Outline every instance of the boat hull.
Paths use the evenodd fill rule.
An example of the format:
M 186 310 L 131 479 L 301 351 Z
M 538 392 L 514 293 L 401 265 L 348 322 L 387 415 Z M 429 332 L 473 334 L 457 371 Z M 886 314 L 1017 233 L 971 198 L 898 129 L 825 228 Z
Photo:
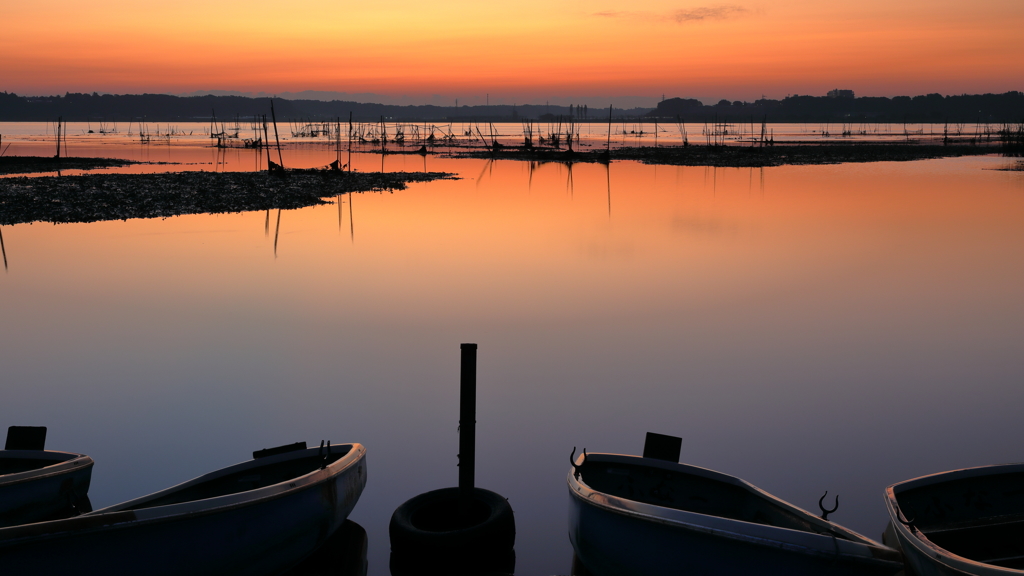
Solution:
M 103 511 L 75 518 L 0 530 L 0 563 L 6 576 L 74 573 L 78 574 L 219 575 L 268 575 L 280 573 L 305 558 L 330 536 L 348 518 L 366 482 L 365 451 L 357 445 L 360 454 L 340 470 L 320 470 L 306 485 L 287 488 L 272 496 L 182 513 L 162 514 L 159 507 L 140 510 Z
M 935 543 L 927 536 L 935 527 L 929 525 L 929 513 L 941 508 L 950 517 L 962 512 L 959 505 L 964 509 L 974 506 L 981 516 L 992 514 L 992 527 L 984 538 L 986 542 L 1009 540 L 1019 542 L 1022 504 L 1018 481 L 1024 474 L 1024 464 L 1007 464 L 950 471 L 917 478 L 889 486 L 885 492 L 885 503 L 891 519 L 891 525 L 901 548 L 909 573 L 918 576 L 995 576 L 1024 575 L 1024 570 L 992 564 L 958 555 Z M 927 494 L 934 509 L 902 510 L 900 500 L 914 491 Z M 998 483 L 997 477 L 1013 475 L 1017 480 L 1009 483 Z M 1000 517 L 1000 513 L 1014 512 L 1003 507 L 1014 508 L 1017 513 L 1015 518 Z M 992 502 L 972 498 L 982 494 Z M 924 522 L 924 533 L 917 524 L 918 520 Z M 1023 547 L 1017 545 L 1018 556 Z M 1010 531 L 1016 523 L 1016 532 Z M 915 522 L 905 523 L 908 518 Z M 999 534 L 1004 529 L 1008 534 Z
M 591 474 L 602 468 L 623 472 L 630 467 L 638 473 L 629 484 L 629 494 L 641 494 L 643 478 L 668 478 L 657 475 L 659 471 L 698 478 L 703 482 L 728 487 L 732 494 L 741 493 L 760 499 L 781 512 L 778 518 L 788 515 L 794 525 L 814 526 L 809 531 L 668 507 L 602 491 L 586 483 L 588 472 L 582 456 L 576 465 L 583 472 L 570 472 L 568 479 L 570 498 L 569 536 L 576 556 L 588 572 L 596 576 L 638 576 L 654 574 L 699 574 L 703 576 L 770 575 L 790 576 L 853 575 L 891 576 L 903 569 L 898 552 L 832 523 L 821 520 L 738 479 L 715 472 L 690 466 L 622 455 L 590 454 L 585 457 Z M 667 481 L 658 485 L 667 501 Z M 679 489 L 675 496 L 698 494 Z
M 947 564 L 933 555 L 929 555 L 921 550 L 908 538 L 902 535 L 897 530 L 897 537 L 904 556 L 904 560 L 908 574 L 914 576 L 991 576 L 1020 573 L 1016 571 L 999 571 L 977 568 L 967 571 L 961 570 Z
M 91 510 L 87 498 L 94 461 L 85 455 L 49 451 L 21 450 L 5 450 L 0 453 L 0 460 L 33 460 L 53 461 L 49 465 L 27 471 L 0 475 L 0 527 L 36 522 Z

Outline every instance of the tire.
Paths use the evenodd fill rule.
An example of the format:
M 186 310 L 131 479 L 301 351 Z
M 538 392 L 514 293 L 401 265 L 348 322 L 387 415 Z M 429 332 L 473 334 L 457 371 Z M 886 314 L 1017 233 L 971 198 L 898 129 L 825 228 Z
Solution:
M 401 555 L 436 557 L 458 554 L 463 557 L 494 557 L 513 549 L 515 538 L 515 525 L 513 511 L 505 498 L 493 492 L 475 487 L 470 521 L 461 522 L 458 513 L 458 488 L 446 488 L 421 494 L 403 503 L 393 514 L 389 527 L 392 551 Z

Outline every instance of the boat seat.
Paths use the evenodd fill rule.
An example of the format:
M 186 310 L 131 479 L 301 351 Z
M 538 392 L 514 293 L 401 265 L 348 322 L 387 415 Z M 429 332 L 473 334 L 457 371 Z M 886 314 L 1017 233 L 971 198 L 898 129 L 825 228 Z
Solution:
M 582 478 L 592 489 L 640 502 L 690 512 L 784 528 L 812 532 L 821 532 L 813 524 L 735 485 L 696 475 L 627 464 L 588 461 L 582 465 Z
M 1017 515 L 977 519 L 972 521 L 933 527 L 921 530 L 927 539 L 952 553 L 975 561 L 1013 568 L 1024 568 L 1024 515 Z
M 41 459 L 23 458 L 0 458 L 0 475 L 11 474 L 41 469 L 47 466 L 55 465 L 59 461 Z
M 5 446 L 5 450 L 44 450 L 47 428 L 40 426 L 10 426 L 8 430 Z

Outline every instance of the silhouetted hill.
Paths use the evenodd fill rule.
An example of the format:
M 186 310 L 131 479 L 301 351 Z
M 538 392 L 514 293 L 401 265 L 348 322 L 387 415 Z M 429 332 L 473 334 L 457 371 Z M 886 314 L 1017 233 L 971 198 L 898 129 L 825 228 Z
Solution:
M 766 120 L 770 122 L 863 122 L 926 123 L 1021 122 L 1024 118 L 1024 93 L 1012 91 L 1002 94 L 945 96 L 934 94 L 911 97 L 867 97 L 791 96 L 780 100 L 762 99 L 751 103 L 722 100 L 718 104 L 707 106 L 693 99 L 671 98 L 658 103 L 657 108 L 647 114 L 647 118 L 672 119 L 679 118 L 687 122 L 745 122 Z

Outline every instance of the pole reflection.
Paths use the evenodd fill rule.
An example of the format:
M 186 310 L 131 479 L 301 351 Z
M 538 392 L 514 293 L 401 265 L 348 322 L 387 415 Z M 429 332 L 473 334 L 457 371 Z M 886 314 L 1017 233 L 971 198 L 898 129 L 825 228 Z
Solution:
M 2 231 L 2 227 L 0 227 L 0 252 L 2 252 L 5 271 L 5 273 L 8 269 L 8 262 L 6 254 L 6 251 L 3 239 Z
M 282 210 L 278 208 L 277 220 L 275 229 L 275 233 L 273 249 L 275 258 L 277 257 L 277 251 L 279 234 L 280 230 L 281 216 Z

